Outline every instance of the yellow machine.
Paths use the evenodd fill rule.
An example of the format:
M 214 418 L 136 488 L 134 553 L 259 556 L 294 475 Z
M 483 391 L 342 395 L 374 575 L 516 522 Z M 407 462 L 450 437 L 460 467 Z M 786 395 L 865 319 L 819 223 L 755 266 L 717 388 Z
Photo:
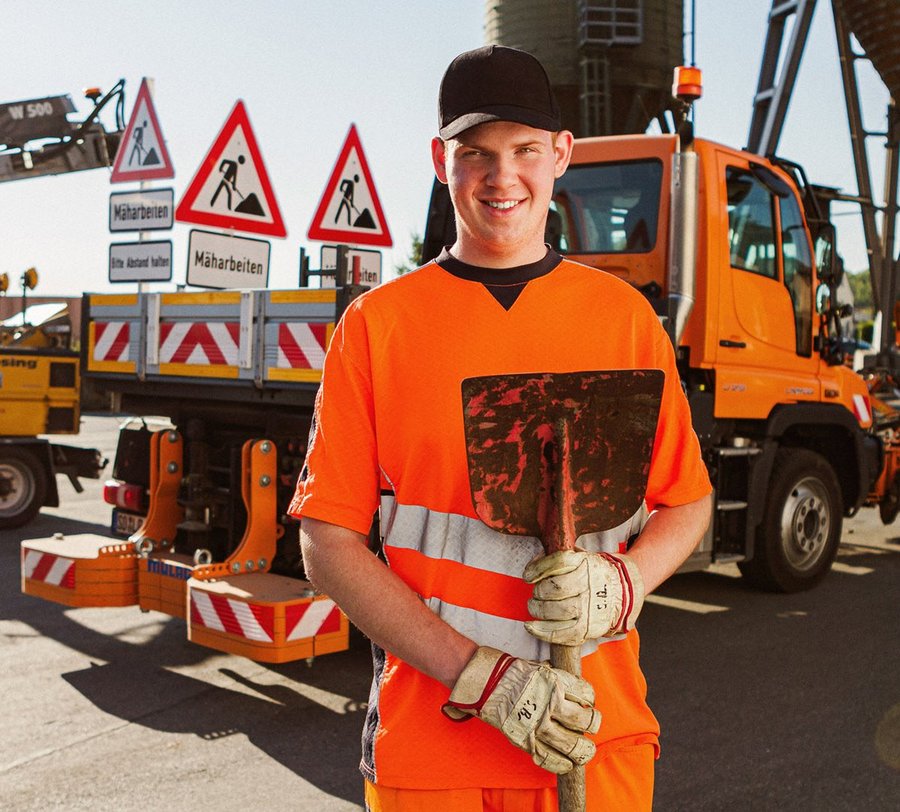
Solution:
M 82 491 L 77 477 L 98 478 L 104 464 L 99 451 L 55 444 L 38 436 L 49 434 L 78 434 L 80 421 L 79 354 L 70 348 L 71 326 L 67 309 L 50 307 L 49 317 L 31 324 L 23 314 L 0 324 L 0 528 L 18 527 L 30 521 L 44 505 L 57 507 L 59 500 L 55 474 L 67 475 L 77 491 Z M 37 282 L 37 272 L 31 267 L 23 275 L 23 288 L 33 289 Z M 0 290 L 9 286 L 6 281 L 0 283 Z

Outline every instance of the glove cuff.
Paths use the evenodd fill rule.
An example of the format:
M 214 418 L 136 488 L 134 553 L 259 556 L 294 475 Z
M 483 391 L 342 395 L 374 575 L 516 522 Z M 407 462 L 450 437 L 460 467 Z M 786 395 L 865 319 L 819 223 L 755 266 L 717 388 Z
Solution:
M 634 628 L 637 617 L 641 610 L 644 601 L 645 591 L 642 577 L 636 564 L 626 555 L 618 555 L 610 553 L 600 553 L 601 557 L 616 569 L 620 579 L 622 590 L 621 610 L 619 616 L 610 629 L 608 636 L 626 633 Z
M 512 655 L 489 647 L 479 647 L 458 678 L 447 703 L 441 707 L 444 715 L 454 721 L 462 721 L 473 716 L 478 716 L 483 706 L 515 659 Z

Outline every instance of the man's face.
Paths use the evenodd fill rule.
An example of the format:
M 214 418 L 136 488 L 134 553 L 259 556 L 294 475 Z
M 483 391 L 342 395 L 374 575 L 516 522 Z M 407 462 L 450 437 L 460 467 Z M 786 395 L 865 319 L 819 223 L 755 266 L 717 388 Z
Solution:
M 544 255 L 544 230 L 554 182 L 566 170 L 571 156 L 573 137 L 568 131 L 554 133 L 511 122 L 489 122 L 471 128 L 445 142 L 435 138 L 432 144 L 432 155 L 438 180 L 447 183 L 456 212 L 458 237 L 454 252 L 460 260 L 485 267 L 511 267 L 540 260 Z

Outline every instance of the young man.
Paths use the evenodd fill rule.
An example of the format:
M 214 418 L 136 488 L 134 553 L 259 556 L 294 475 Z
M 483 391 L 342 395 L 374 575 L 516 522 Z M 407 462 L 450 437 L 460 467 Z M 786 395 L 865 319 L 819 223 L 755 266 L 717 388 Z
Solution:
M 327 355 L 307 464 L 290 512 L 302 518 L 301 541 L 307 574 L 373 642 L 375 673 L 363 738 L 362 768 L 369 810 L 556 809 L 555 776 L 585 763 L 589 809 L 650 809 L 658 726 L 645 701 L 646 686 L 638 664 L 638 638 L 633 626 L 644 595 L 672 574 L 700 540 L 708 521 L 710 488 L 676 371 L 672 348 L 649 304 L 632 287 L 607 274 L 563 259 L 542 242 L 553 185 L 570 161 L 574 136 L 562 129 L 544 68 L 531 56 L 519 50 L 490 46 L 459 55 L 448 68 L 440 88 L 439 134 L 431 146 L 435 172 L 449 188 L 456 214 L 458 239 L 433 262 L 354 300 L 336 330 Z M 538 539 L 500 535 L 477 520 L 470 495 L 460 387 L 464 378 L 503 373 L 564 372 L 621 368 L 663 369 L 666 379 L 646 498 L 651 517 L 642 525 L 639 515 L 614 531 L 579 538 L 580 551 L 543 556 Z M 583 646 L 583 681 L 548 665 L 549 641 Z M 384 565 L 364 543 L 380 494 Z

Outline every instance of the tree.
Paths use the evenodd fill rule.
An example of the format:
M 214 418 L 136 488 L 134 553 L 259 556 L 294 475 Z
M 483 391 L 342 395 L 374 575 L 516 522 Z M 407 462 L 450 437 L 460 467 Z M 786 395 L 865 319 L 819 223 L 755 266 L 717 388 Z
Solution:
M 856 310 L 871 310 L 873 307 L 873 299 L 871 279 L 868 271 L 854 273 L 846 272 L 846 277 L 850 286 L 854 299 L 854 306 Z
M 411 235 L 411 245 L 407 261 L 394 265 L 394 270 L 398 276 L 402 275 L 418 267 L 421 263 L 421 258 L 423 243 L 422 237 L 414 231 Z

